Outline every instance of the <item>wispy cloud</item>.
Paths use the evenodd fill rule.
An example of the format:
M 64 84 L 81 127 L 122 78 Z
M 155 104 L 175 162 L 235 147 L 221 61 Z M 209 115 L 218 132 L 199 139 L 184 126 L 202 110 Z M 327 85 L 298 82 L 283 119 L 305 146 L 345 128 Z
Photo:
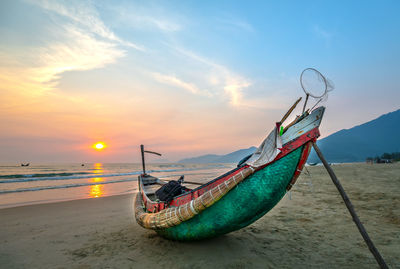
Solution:
M 251 33 L 254 33 L 255 31 L 254 27 L 249 23 L 241 19 L 233 18 L 228 18 L 230 19 L 225 18 L 222 18 L 218 19 L 219 22 L 227 26 L 232 28 L 237 29 Z
M 162 31 L 169 32 L 176 32 L 181 30 L 182 28 L 183 27 L 179 24 L 175 22 L 166 19 L 162 19 L 149 16 L 131 16 L 129 19 L 135 27 L 146 25 L 151 27 L 155 27 L 160 30 Z
M 129 27 L 135 30 L 144 31 L 155 31 L 153 30 L 169 33 L 181 31 L 184 28 L 182 23 L 179 21 L 180 15 L 173 14 L 170 9 L 166 15 L 164 10 L 157 5 L 157 8 L 151 5 L 146 7 L 146 4 L 142 3 L 138 6 L 134 4 L 130 3 L 131 4 L 121 6 L 117 5 L 113 5 L 108 7 L 109 11 L 114 13 L 114 15 L 119 23 L 125 27 Z
M 157 81 L 174 86 L 176 86 L 186 90 L 194 94 L 202 94 L 198 87 L 197 88 L 194 84 L 183 81 L 175 76 L 171 75 L 165 75 L 158 73 L 153 73 L 153 76 Z
M 69 25 L 64 27 L 66 40 L 62 42 L 54 42 L 45 47 L 40 48 L 36 50 L 38 57 L 38 66 L 31 69 L 36 80 L 43 83 L 53 81 L 59 78 L 60 74 L 66 71 L 77 70 L 88 70 L 103 67 L 108 64 L 113 63 L 119 58 L 124 56 L 125 52 L 112 43 L 99 40 L 73 26 Z
M 206 67 L 208 67 L 208 72 L 205 74 L 201 74 L 203 79 L 206 79 L 213 87 L 214 91 L 213 95 L 220 95 L 222 90 L 224 96 L 228 97 L 229 103 L 233 106 L 241 106 L 242 93 L 245 89 L 251 85 L 250 81 L 242 76 L 237 74 L 229 69 L 228 67 L 218 64 L 213 61 L 199 55 L 191 51 L 186 50 L 181 48 L 175 48 L 179 53 L 185 56 L 190 58 L 195 61 L 202 64 Z
M 113 43 L 98 40 L 74 27 L 70 25 L 63 28 L 65 40 L 50 42 L 47 46 L 43 46 L 39 48 L 32 48 L 23 53 L 15 54 L 0 53 L 0 71 L 0 84 L 10 90 L 24 92 L 31 94 L 39 94 L 54 89 L 57 85 L 61 74 L 67 71 L 88 70 L 102 67 L 115 62 L 119 58 L 125 56 L 125 51 L 120 49 Z M 29 61 L 23 61 L 27 59 L 27 54 L 29 54 Z
M 45 9 L 68 18 L 71 20 L 81 28 L 84 28 L 85 31 L 90 32 L 110 41 L 113 41 L 126 46 L 134 48 L 138 50 L 144 50 L 144 47 L 121 39 L 114 34 L 108 27 L 106 27 L 102 20 L 101 20 L 97 11 L 90 2 L 76 1 L 72 4 L 71 1 L 51 1 L 44 0 L 37 2 L 31 2 Z
M 15 90 L 26 91 L 41 93 L 55 88 L 62 73 L 69 71 L 79 71 L 100 68 L 115 62 L 126 54 L 126 46 L 141 50 L 144 48 L 123 40 L 118 37 L 103 23 L 94 7 L 87 3 L 78 2 L 74 5 L 57 1 L 42 1 L 33 3 L 55 15 L 58 15 L 53 17 L 53 24 L 46 26 L 47 31 L 41 34 L 49 36 L 44 43 L 39 47 L 32 47 L 22 52 L 15 52 L 0 55 L 1 59 L 8 62 L 8 64 L 0 67 L 2 69 L 8 73 L 7 77 L 0 75 L 0 79 Z M 29 58 L 29 61 L 26 60 L 26 54 Z
M 333 34 L 324 29 L 320 26 L 318 25 L 314 25 L 313 30 L 313 31 L 318 37 L 323 39 L 324 40 L 327 47 L 330 46 L 331 41 L 333 37 Z

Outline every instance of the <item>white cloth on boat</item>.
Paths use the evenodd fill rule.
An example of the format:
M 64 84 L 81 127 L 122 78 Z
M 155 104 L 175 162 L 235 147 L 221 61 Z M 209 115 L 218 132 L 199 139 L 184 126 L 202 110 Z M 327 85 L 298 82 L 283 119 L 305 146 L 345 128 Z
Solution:
M 281 138 L 279 135 L 279 128 L 280 127 L 276 126 L 275 127 L 265 139 L 258 148 L 253 154 L 247 161 L 246 163 L 251 166 L 256 167 L 258 167 L 266 164 L 272 162 L 275 158 L 280 152 L 279 148 L 282 148 L 282 143 Z

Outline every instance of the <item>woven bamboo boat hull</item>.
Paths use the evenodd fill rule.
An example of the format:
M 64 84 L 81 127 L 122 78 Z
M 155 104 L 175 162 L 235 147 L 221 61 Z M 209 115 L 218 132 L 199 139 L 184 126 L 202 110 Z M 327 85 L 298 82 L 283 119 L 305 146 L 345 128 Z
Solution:
M 294 177 L 305 147 L 303 146 L 250 176 L 229 192 L 213 205 L 194 217 L 176 226 L 165 229 L 156 230 L 158 234 L 170 239 L 179 240 L 198 240 L 213 237 L 234 231 L 242 228 L 252 223 L 264 215 L 276 205 L 280 201 L 287 191 L 287 187 Z
M 263 216 L 279 202 L 290 188 L 294 185 L 304 166 L 310 153 L 311 143 L 316 141 L 320 134 L 318 129 L 325 108 L 321 107 L 301 119 L 284 133 L 281 138 L 283 147 L 274 146 L 280 150 L 268 160 L 263 159 L 266 155 L 274 152 L 269 150 L 274 148 L 264 146 L 278 139 L 276 132 L 277 128 L 264 141 L 258 149 L 262 149 L 261 154 L 255 153 L 243 164 L 239 164 L 237 168 L 197 188 L 176 196 L 168 203 L 160 201 L 151 196 L 153 192 L 148 188 L 157 185 L 161 180 L 145 174 L 139 175 L 139 191 L 135 200 L 135 219 L 142 227 L 156 231 L 161 236 L 175 240 L 197 240 L 209 238 L 228 233 L 242 228 L 252 223 Z M 255 163 L 251 160 L 255 156 Z M 259 160 L 263 160 L 260 165 Z

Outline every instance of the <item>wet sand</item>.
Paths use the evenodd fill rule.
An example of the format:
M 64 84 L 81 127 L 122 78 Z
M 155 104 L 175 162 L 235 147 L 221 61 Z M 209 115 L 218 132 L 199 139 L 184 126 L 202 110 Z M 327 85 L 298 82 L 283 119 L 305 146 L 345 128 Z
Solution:
M 168 241 L 137 225 L 133 218 L 133 195 L 125 195 L 48 204 L 25 206 L 0 210 L 0 268 L 214 268 L 379 268 L 361 237 L 337 191 L 324 168 L 319 167 L 308 167 L 310 177 L 303 173 L 296 185 L 273 210 L 253 224 L 243 229 L 214 239 L 197 242 L 180 242 Z M 400 268 L 400 163 L 395 164 L 350 164 L 334 165 L 333 168 L 353 203 L 355 208 L 376 246 L 391 268 Z

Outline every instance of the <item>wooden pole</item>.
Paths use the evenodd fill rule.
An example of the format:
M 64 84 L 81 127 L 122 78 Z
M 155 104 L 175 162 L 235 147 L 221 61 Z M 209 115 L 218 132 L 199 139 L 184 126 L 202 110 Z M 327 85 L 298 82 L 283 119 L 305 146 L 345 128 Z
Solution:
M 141 151 L 142 160 L 143 174 L 144 176 L 146 173 L 145 166 L 144 151 L 144 145 L 140 145 Z
M 359 219 L 350 200 L 338 179 L 330 166 L 327 162 L 322 153 L 314 141 L 313 146 L 318 156 L 322 162 L 329 174 L 333 182 L 337 188 L 344 201 L 344 202 L 352 217 L 357 227 L 368 247 L 371 253 L 372 253 L 380 267 L 381 268 L 388 268 L 383 258 L 378 251 L 374 245 L 363 225 Z
M 304 104 L 302 113 L 304 113 L 306 106 L 309 96 L 308 92 L 306 95 L 306 99 Z
M 162 156 L 162 154 L 152 151 L 150 151 L 144 150 L 145 153 L 149 153 L 154 154 L 160 156 Z
M 190 181 L 186 181 L 186 180 L 182 183 L 185 184 L 189 184 L 198 185 L 202 185 L 206 183 L 203 183 L 196 182 Z M 172 180 L 167 179 L 169 180 L 163 179 L 163 181 L 167 181 L 168 182 L 173 180 L 171 179 Z
M 281 120 L 280 123 L 281 125 L 284 122 L 295 108 L 300 101 L 301 101 L 302 97 L 300 97 L 292 106 L 286 113 Z

